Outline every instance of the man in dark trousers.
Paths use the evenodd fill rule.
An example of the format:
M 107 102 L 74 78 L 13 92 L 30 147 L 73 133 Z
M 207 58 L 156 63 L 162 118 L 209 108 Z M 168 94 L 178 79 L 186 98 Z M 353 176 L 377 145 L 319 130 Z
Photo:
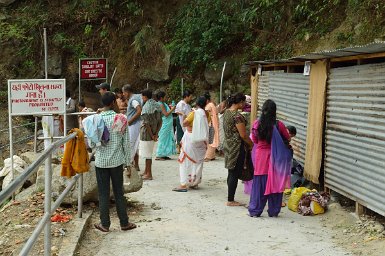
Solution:
M 117 113 L 113 109 L 116 99 L 114 94 L 110 92 L 107 92 L 102 95 L 103 110 L 100 114 L 102 119 L 110 134 L 108 143 L 105 145 L 97 147 L 95 157 L 95 166 L 98 188 L 99 203 L 100 219 L 100 223 L 94 225 L 95 228 L 103 232 L 109 232 L 110 222 L 109 210 L 110 194 L 110 182 L 111 180 L 116 206 L 117 214 L 120 221 L 121 230 L 130 230 L 136 228 L 135 224 L 129 222 L 127 212 L 127 203 L 124 197 L 123 186 L 123 167 L 130 164 L 131 155 L 130 148 L 125 146 L 129 144 L 129 130 L 127 125 L 124 125 L 117 130 L 112 128 Z M 124 118 L 118 123 L 127 123 L 126 117 L 121 115 L 119 118 Z

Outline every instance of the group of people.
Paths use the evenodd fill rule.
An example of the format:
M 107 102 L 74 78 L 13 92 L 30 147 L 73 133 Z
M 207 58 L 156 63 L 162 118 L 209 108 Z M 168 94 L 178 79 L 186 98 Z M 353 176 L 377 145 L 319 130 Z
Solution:
M 260 217 L 268 201 L 268 215 L 271 217 L 277 217 L 281 210 L 283 196 L 283 192 L 286 188 L 290 188 L 290 177 L 293 153 L 290 147 L 289 143 L 292 137 L 282 121 L 277 120 L 276 109 L 276 105 L 274 101 L 268 99 L 263 105 L 260 117 L 253 123 L 249 133 L 246 129 L 247 121 L 239 110 L 243 108 L 245 103 L 246 97 L 241 92 L 229 98 L 229 108 L 225 111 L 224 116 L 225 146 L 225 164 L 228 171 L 228 177 L 227 181 L 228 185 L 228 206 L 240 206 L 245 205 L 234 200 L 234 197 L 240 175 L 245 166 L 248 154 L 250 154 L 253 165 L 253 172 L 252 187 L 250 193 L 249 212 L 249 216 L 254 217 Z
M 249 133 L 247 126 L 247 120 L 241 112 L 245 110 L 247 97 L 242 93 L 236 93 L 228 98 L 225 103 L 219 109 L 211 102 L 209 94 L 197 98 L 195 109 L 188 114 L 183 113 L 180 117 L 184 131 L 180 144 L 181 152 L 178 158 L 180 165 L 180 185 L 173 190 L 179 192 L 186 192 L 190 189 L 196 189 L 201 182 L 204 161 L 215 159 L 216 151 L 220 141 L 219 137 L 223 133 L 223 148 L 225 159 L 225 166 L 228 170 L 227 184 L 228 188 L 227 206 L 241 206 L 245 205 L 234 200 L 239 179 L 246 166 L 247 157 L 252 159 L 253 175 L 249 206 L 249 216 L 258 218 L 262 213 L 268 201 L 269 203 L 268 216 L 273 217 L 278 216 L 282 206 L 283 192 L 286 188 L 290 188 L 290 176 L 293 154 L 289 144 L 291 137 L 296 135 L 290 132 L 281 121 L 277 120 L 276 111 L 276 104 L 271 100 L 267 100 L 262 107 L 261 116 L 253 123 Z M 210 126 L 214 126 L 215 134 L 210 145 L 208 141 Z M 182 110 L 186 109 L 188 99 L 180 103 Z M 218 112 L 222 114 L 222 122 L 218 123 Z
M 197 189 L 202 180 L 204 162 L 214 160 L 218 149 L 223 149 L 225 160 L 225 166 L 228 170 L 227 184 L 228 188 L 227 206 L 238 206 L 245 205 L 235 201 L 235 194 L 240 176 L 245 167 L 247 156 L 251 154 L 254 176 L 252 183 L 249 207 L 249 214 L 253 217 L 259 217 L 262 213 L 268 200 L 269 206 L 268 213 L 270 217 L 278 216 L 281 208 L 282 198 L 282 193 L 290 183 L 290 173 L 292 154 L 288 146 L 290 135 L 284 124 L 276 119 L 276 104 L 268 99 L 264 104 L 259 118 L 252 126 L 250 133 L 247 128 L 247 120 L 241 113 L 246 104 L 246 96 L 242 93 L 238 93 L 231 96 L 223 103 L 217 106 L 212 102 L 209 92 L 197 98 L 193 109 L 190 104 L 193 97 L 190 91 L 185 91 L 182 100 L 175 104 L 168 105 L 165 91 L 159 91 L 153 94 L 151 90 L 145 89 L 139 94 L 135 94 L 133 89 L 130 85 L 126 85 L 112 93 L 108 84 L 104 83 L 96 86 L 102 96 L 103 108 L 97 109 L 110 135 L 109 141 L 106 145 L 96 148 L 95 162 L 99 196 L 100 224 L 95 224 L 95 228 L 107 233 L 110 227 L 109 208 L 109 188 L 111 179 L 118 214 L 122 231 L 136 228 L 135 224 L 129 222 L 126 210 L 126 202 L 123 196 L 123 176 L 125 167 L 133 166 L 134 170 L 139 171 L 139 156 L 145 160 L 145 171 L 141 174 L 144 180 L 152 180 L 152 162 L 154 153 L 157 160 L 167 160 L 176 153 L 176 146 L 180 152 L 178 157 L 180 178 L 179 185 L 172 191 L 181 192 L 186 192 L 190 189 Z M 178 115 L 175 132 L 173 122 L 173 112 Z

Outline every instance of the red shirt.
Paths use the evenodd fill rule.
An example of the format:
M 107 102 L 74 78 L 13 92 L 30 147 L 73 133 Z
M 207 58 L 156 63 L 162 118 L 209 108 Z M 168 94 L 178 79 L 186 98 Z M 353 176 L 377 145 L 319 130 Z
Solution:
M 267 142 L 266 140 L 259 140 L 258 137 L 258 132 L 257 130 L 259 126 L 259 120 L 256 120 L 253 125 L 250 137 L 256 146 L 256 149 L 254 153 L 254 175 L 267 175 L 268 173 L 269 166 L 270 162 L 271 148 L 271 142 Z M 282 122 L 278 121 L 277 126 L 279 132 L 284 139 L 289 140 L 290 136 L 285 126 Z

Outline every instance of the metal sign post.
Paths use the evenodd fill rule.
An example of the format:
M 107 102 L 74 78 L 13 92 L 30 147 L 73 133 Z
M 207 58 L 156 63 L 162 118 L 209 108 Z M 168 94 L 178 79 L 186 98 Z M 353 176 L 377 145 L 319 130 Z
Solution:
M 11 167 L 11 181 L 15 180 L 14 179 L 14 166 L 13 153 L 14 155 L 13 148 L 13 129 L 11 111 L 11 96 L 9 88 L 8 90 L 8 101 L 9 119 L 9 131 L 10 145 L 10 149 Z M 14 201 L 15 197 L 15 193 L 12 194 L 12 198 Z
M 8 98 L 9 120 L 10 153 L 12 161 L 12 171 L 11 175 L 13 181 L 14 178 L 13 165 L 13 136 L 12 117 L 15 116 L 38 115 L 44 115 L 55 114 L 64 115 L 64 129 L 66 129 L 66 116 L 65 79 L 37 79 L 33 80 L 8 80 Z M 52 156 L 50 155 L 45 162 L 45 202 L 44 206 L 46 214 L 51 212 L 51 178 L 52 180 L 51 164 Z M 44 255 L 51 255 L 51 225 L 48 221 L 45 227 L 45 250 Z

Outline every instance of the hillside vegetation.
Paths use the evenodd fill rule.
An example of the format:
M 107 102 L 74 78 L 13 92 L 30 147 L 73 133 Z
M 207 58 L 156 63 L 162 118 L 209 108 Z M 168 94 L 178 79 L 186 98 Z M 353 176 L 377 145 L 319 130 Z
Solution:
M 6 90 L 6 79 L 21 78 L 41 78 L 43 73 L 43 27 L 47 28 L 49 39 L 49 53 L 60 72 L 50 72 L 51 77 L 66 77 L 68 87 L 75 89 L 77 85 L 78 59 L 85 57 L 109 57 L 109 74 L 117 67 L 114 85 L 118 86 L 128 82 L 141 87 L 148 81 L 152 87 L 172 85 L 169 92 L 176 95 L 180 79 L 185 77 L 186 86 L 197 90 L 214 89 L 218 86 L 217 81 L 208 83 L 204 73 L 209 69 L 218 69 L 218 64 L 228 59 L 232 64 L 231 75 L 227 77 L 228 88 L 241 88 L 247 85 L 247 79 L 239 75 L 241 65 L 244 61 L 283 58 L 315 50 L 329 49 L 381 40 L 385 35 L 385 0 L 286 0 L 241 0 L 237 1 L 209 0 L 180 1 L 172 0 L 147 1 L 121 0 L 37 0 L 23 1 L 19 0 L 0 8 L 0 76 L 1 90 Z M 93 88 L 92 83 L 85 83 L 85 87 L 92 92 Z

